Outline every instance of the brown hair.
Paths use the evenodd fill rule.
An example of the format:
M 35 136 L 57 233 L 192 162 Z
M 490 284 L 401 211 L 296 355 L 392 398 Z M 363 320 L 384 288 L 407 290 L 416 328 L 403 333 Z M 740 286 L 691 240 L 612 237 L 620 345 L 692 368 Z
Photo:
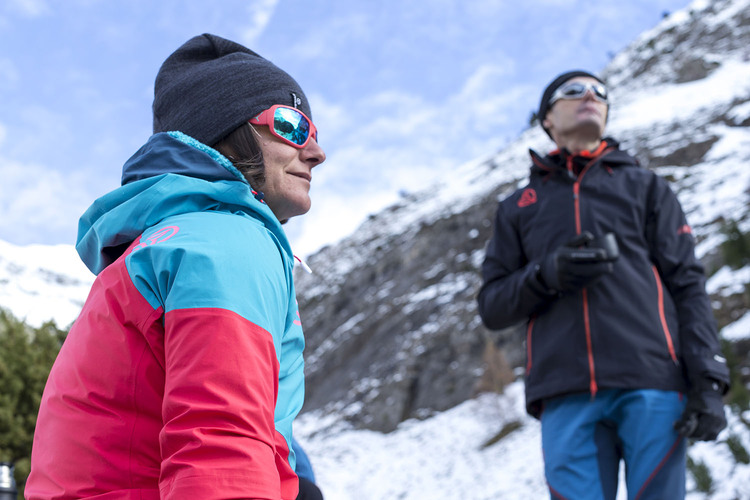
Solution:
M 257 133 L 249 123 L 245 122 L 212 147 L 228 158 L 237 169 L 242 173 L 253 189 L 260 192 L 265 182 L 265 171 L 262 151 L 256 137 Z

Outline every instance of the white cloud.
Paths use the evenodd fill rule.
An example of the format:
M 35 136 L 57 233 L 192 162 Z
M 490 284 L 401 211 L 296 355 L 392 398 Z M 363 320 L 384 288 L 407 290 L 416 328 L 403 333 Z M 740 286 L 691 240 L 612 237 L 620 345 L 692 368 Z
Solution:
M 450 176 L 455 166 L 497 150 L 518 132 L 538 98 L 542 84 L 561 64 L 568 65 L 567 51 L 584 61 L 608 49 L 601 41 L 600 30 L 611 30 L 610 23 L 570 32 L 570 24 L 550 22 L 569 10 L 594 15 L 574 2 L 570 7 L 559 0 L 535 0 L 521 8 L 502 0 L 479 2 L 440 0 L 428 5 L 390 0 L 378 3 L 259 0 L 232 0 L 216 6 L 198 0 L 124 3 L 101 0 L 71 0 L 69 4 L 44 0 L 0 0 L 0 30 L 10 42 L 23 38 L 13 32 L 20 12 L 41 17 L 28 25 L 57 42 L 42 53 L 29 46 L 0 55 L 0 91 L 8 90 L 12 104 L 0 118 L 7 131 L 1 155 L 20 164 L 44 154 L 55 154 L 49 169 L 61 171 L 65 182 L 69 171 L 83 169 L 97 174 L 87 181 L 91 190 L 115 186 L 118 168 L 148 135 L 151 83 L 162 59 L 189 37 L 208 30 L 257 49 L 295 77 L 307 92 L 328 160 L 314 175 L 313 208 L 307 220 L 323 218 L 326 224 L 344 206 L 349 212 L 332 220 L 360 220 L 398 198 L 399 190 L 416 191 L 429 185 L 436 178 Z M 614 0 L 608 0 L 594 10 L 613 9 Z M 542 23 L 550 29 L 533 31 Z M 592 27 L 587 14 L 583 26 Z M 20 73 L 45 69 L 48 73 Z M 344 203 L 353 192 L 355 202 Z M 40 236 L 37 241 L 57 241 Z M 131 89 L 123 84 L 137 82 Z M 88 202 L 95 196 L 81 196 Z
M 278 4 L 278 0 L 252 0 L 247 8 L 248 13 L 251 21 L 248 26 L 245 27 L 240 36 L 240 43 L 251 47 L 255 45 L 257 40 L 263 32 L 268 24 Z
M 17 13 L 25 17 L 33 18 L 34 17 L 38 17 L 47 14 L 51 11 L 47 1 L 43 0 L 8 0 L 7 7 L 10 11 Z
M 328 60 L 348 51 L 353 62 L 358 58 L 357 54 L 352 52 L 358 48 L 362 42 L 373 39 L 375 35 L 373 31 L 373 20 L 370 12 L 366 11 L 358 12 L 340 12 L 335 16 L 318 19 L 319 25 L 307 32 L 307 36 L 303 36 L 296 40 L 292 38 L 288 41 L 295 44 L 289 49 L 291 53 L 301 60 L 318 62 Z M 371 57 L 377 55 L 373 53 Z
M 41 238 L 73 244 L 75 239 L 78 219 L 90 202 L 90 195 L 85 192 L 85 179 L 80 175 L 72 175 L 66 176 L 50 168 L 37 164 L 21 163 L 0 158 L 0 177 L 3 181 L 0 185 L 0 239 L 25 244 L 38 242 Z
M 482 65 L 473 72 L 466 81 L 461 91 L 461 95 L 467 95 L 484 93 L 488 92 L 497 93 L 501 90 L 497 87 L 498 82 L 502 81 L 514 73 L 515 62 L 505 57 L 504 60 Z
M 470 139 L 467 143 L 467 152 L 474 152 L 469 158 L 487 151 L 486 146 L 488 141 L 496 140 L 498 144 L 503 139 L 497 131 L 502 130 L 514 134 L 519 131 L 512 128 L 521 119 L 525 118 L 530 111 L 525 103 L 535 102 L 538 89 L 514 79 L 515 65 L 511 60 L 482 65 L 468 78 L 458 94 L 451 98 L 444 112 L 456 116 L 460 116 L 462 128 Z M 478 152 L 470 145 L 476 144 L 484 148 Z
M 288 223 L 287 231 L 294 248 L 301 256 L 308 255 L 323 245 L 351 234 L 370 214 L 398 201 L 400 194 L 418 192 L 451 175 L 457 165 L 498 148 L 504 140 L 497 132 L 516 120 L 521 111 L 511 111 L 523 97 L 537 90 L 502 82 L 507 81 L 515 69 L 510 62 L 501 60 L 478 67 L 450 96 L 437 100 L 400 90 L 388 90 L 362 97 L 348 106 L 328 103 L 322 96 L 314 96 L 316 122 L 321 130 L 321 143 L 328 156 L 326 162 L 314 170 L 311 192 L 313 206 L 309 214 Z M 336 138 L 335 144 L 326 145 L 326 137 Z
M 30 105 L 19 110 L 14 118 L 14 124 L 10 126 L 11 141 L 8 146 L 7 153 L 16 158 L 29 158 L 31 154 L 39 155 L 43 152 L 50 152 L 53 141 L 58 154 L 65 149 L 68 145 L 73 143 L 75 135 L 78 131 L 72 125 L 75 118 L 39 105 Z

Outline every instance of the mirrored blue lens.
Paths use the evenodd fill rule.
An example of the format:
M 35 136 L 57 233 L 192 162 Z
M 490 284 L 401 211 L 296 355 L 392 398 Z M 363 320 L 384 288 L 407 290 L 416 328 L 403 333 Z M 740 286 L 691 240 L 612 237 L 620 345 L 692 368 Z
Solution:
M 306 142 L 310 132 L 310 125 L 307 119 L 300 113 L 295 110 L 284 108 L 277 108 L 274 113 L 274 119 L 273 123 L 274 131 L 282 137 L 293 143 L 301 146 Z

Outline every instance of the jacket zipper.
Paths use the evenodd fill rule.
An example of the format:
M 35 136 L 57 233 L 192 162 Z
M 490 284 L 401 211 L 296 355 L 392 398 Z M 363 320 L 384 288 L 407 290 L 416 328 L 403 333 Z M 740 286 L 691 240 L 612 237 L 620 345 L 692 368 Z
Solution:
M 582 290 L 583 314 L 590 382 L 589 389 L 593 400 L 598 390 L 598 386 L 596 380 L 596 370 L 593 352 L 592 339 L 590 324 L 589 303 L 587 290 L 584 286 Z M 580 187 L 582 179 L 595 162 L 599 160 L 614 148 L 606 148 L 600 147 L 595 153 L 593 157 L 584 167 L 574 182 L 573 187 L 575 217 L 576 229 L 576 235 L 580 235 L 582 231 L 581 223 L 580 204 Z M 573 157 L 572 156 L 567 159 L 568 172 L 573 172 L 572 163 Z
M 532 334 L 534 323 L 536 319 L 536 315 L 531 317 L 527 326 L 527 362 L 526 371 L 527 377 L 530 372 L 532 367 Z
M 676 364 L 678 363 L 671 334 L 669 330 L 664 309 L 664 299 L 663 286 L 656 266 L 652 266 L 652 271 L 654 275 L 657 288 L 658 300 L 658 311 L 669 354 L 673 362 Z

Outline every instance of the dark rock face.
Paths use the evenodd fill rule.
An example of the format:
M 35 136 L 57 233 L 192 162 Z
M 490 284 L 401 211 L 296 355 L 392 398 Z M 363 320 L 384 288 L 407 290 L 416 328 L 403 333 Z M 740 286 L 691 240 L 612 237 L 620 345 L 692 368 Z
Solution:
M 490 332 L 482 326 L 476 311 L 476 295 L 481 284 L 479 270 L 496 205 L 497 192 L 493 191 L 485 200 L 479 200 L 471 209 L 412 228 L 407 233 L 390 235 L 371 247 L 359 247 L 366 255 L 365 264 L 348 272 L 343 283 L 317 288 L 311 294 L 308 283 L 317 276 L 298 276 L 298 291 L 307 339 L 307 387 L 306 410 L 333 405 L 337 410 L 353 404 L 351 420 L 370 429 L 389 431 L 406 418 L 427 416 L 432 411 L 445 410 L 477 394 L 483 381 L 485 351 L 498 344 L 509 344 L 510 357 L 518 363 L 523 357 L 520 339 L 510 340 L 515 331 Z M 311 258 L 310 263 L 314 270 L 329 258 L 336 258 L 336 248 L 328 248 Z
M 423 209 L 438 197 L 432 192 L 416 193 L 367 220 L 355 234 L 336 245 L 323 248 L 308 260 L 315 274 L 294 271 L 306 340 L 307 395 L 304 410 L 337 411 L 358 427 L 389 432 L 405 419 L 426 417 L 460 403 L 482 391 L 499 390 L 522 371 L 525 362 L 524 325 L 493 332 L 483 327 L 476 311 L 476 295 L 481 284 L 480 269 L 498 201 L 511 193 L 528 174 L 527 144 L 521 138 L 520 153 L 503 152 L 476 167 L 476 182 L 488 184 L 470 199 L 459 200 L 456 206 L 438 205 L 429 210 Z M 624 93 L 710 78 L 721 69 L 722 59 L 732 52 L 750 58 L 750 12 L 740 12 L 730 17 L 717 14 L 732 2 L 715 2 L 702 13 L 692 13 L 688 21 L 654 32 L 652 38 L 641 39 L 625 51 L 626 61 L 615 59 L 603 74 L 606 80 L 622 86 Z M 692 117 L 689 123 L 658 123 L 638 129 L 615 130 L 613 135 L 648 168 L 655 168 L 672 182 L 679 197 L 688 196 L 701 185 L 691 177 L 694 169 L 709 162 L 712 149 L 722 139 L 716 127 L 747 128 L 749 95 L 737 95 L 725 100 L 723 105 Z M 744 292 L 712 296 L 721 327 L 750 309 L 750 297 Z M 720 219 L 698 223 L 696 235 L 700 243 L 719 231 Z M 703 253 L 708 269 L 717 269 L 723 264 L 717 245 Z M 739 358 L 747 360 L 747 342 L 735 344 Z M 728 214 L 740 221 L 747 217 L 747 200 L 742 213 Z M 491 174 L 501 171 L 509 172 L 499 183 Z M 688 220 L 696 207 L 688 203 Z

